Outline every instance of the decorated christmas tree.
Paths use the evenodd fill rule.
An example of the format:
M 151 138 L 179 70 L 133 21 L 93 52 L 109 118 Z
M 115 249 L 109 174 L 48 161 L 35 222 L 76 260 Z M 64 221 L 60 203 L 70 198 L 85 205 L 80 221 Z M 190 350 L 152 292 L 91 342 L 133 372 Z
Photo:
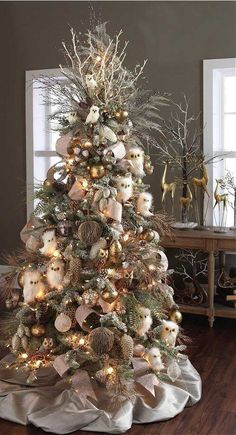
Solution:
M 108 433 L 124 433 L 133 423 L 155 421 L 175 416 L 188 403 L 193 403 L 200 399 L 200 379 L 184 352 L 183 333 L 180 327 L 181 314 L 174 302 L 172 289 L 168 284 L 168 260 L 159 244 L 159 237 L 169 232 L 168 218 L 160 213 L 154 213 L 149 187 L 143 180 L 146 174 L 152 174 L 153 168 L 146 145 L 156 145 L 152 134 L 160 130 L 161 105 L 167 104 L 165 97 L 139 88 L 138 81 L 145 65 L 136 67 L 133 73 L 124 66 L 127 44 L 120 48 L 121 32 L 112 39 L 108 37 L 105 24 L 96 27 L 79 40 L 72 29 L 72 46 L 63 45 L 67 61 L 66 65 L 60 68 L 66 80 L 51 77 L 39 79 L 39 87 L 47 87 L 50 101 L 44 101 L 57 108 L 51 117 L 52 125 L 61 133 L 55 148 L 61 160 L 49 169 L 43 186 L 36 188 L 36 197 L 39 201 L 31 218 L 22 231 L 21 237 L 25 244 L 24 250 L 9 257 L 9 262 L 14 268 L 5 278 L 3 287 L 8 313 L 2 316 L 2 342 L 11 349 L 12 355 L 1 362 L 0 379 L 11 380 L 11 387 L 3 382 L 1 387 L 0 416 L 25 424 L 29 422 L 55 433 L 66 433 L 80 428 Z M 17 416 L 16 402 L 22 398 L 21 417 Z M 16 277 L 21 288 L 15 289 Z M 30 400 L 23 401 L 27 393 Z M 6 405 L 11 399 L 11 409 Z

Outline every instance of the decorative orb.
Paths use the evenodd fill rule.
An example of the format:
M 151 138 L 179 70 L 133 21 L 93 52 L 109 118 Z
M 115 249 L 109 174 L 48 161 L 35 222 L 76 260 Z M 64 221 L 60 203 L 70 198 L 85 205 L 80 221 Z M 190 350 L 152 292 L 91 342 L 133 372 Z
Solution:
M 100 165 L 95 165 L 90 167 L 90 176 L 94 179 L 98 179 L 102 178 L 105 174 L 105 169 L 103 165 L 99 164 Z
M 24 272 L 25 271 L 21 270 L 18 275 L 17 280 L 20 287 L 21 288 L 23 289 L 24 285 Z
M 88 139 L 86 140 L 82 140 L 80 147 L 83 149 L 88 149 L 92 147 L 93 145 L 92 141 Z
M 40 324 L 31 326 L 31 334 L 35 337 L 41 337 L 46 333 L 46 329 L 44 325 Z
M 123 110 L 122 109 L 118 110 L 115 114 L 115 116 L 116 120 L 122 122 L 127 119 L 129 114 L 127 110 Z
M 178 324 L 180 324 L 182 320 L 182 315 L 180 311 L 178 309 L 174 308 L 170 310 L 169 315 L 170 320 Z
M 78 230 L 78 237 L 80 241 L 89 246 L 91 246 L 98 241 L 101 236 L 102 232 L 102 227 L 97 221 L 87 220 L 89 221 L 82 222 L 79 227 Z
M 145 241 L 150 242 L 153 240 L 154 240 L 155 236 L 155 232 L 153 230 L 149 229 L 145 229 L 140 235 L 140 239 Z
M 90 345 L 96 354 L 100 355 L 108 353 L 112 348 L 114 343 L 114 333 L 109 329 L 105 327 L 99 327 L 91 331 L 91 332 L 89 336 Z
M 110 304 L 110 303 L 114 302 L 117 298 L 119 294 L 115 286 L 112 286 L 107 288 L 102 292 L 101 296 L 104 301 Z
M 54 324 L 55 324 L 55 328 L 60 332 L 65 332 L 69 331 L 72 325 L 72 322 L 69 316 L 63 313 L 62 313 L 57 316 L 57 317 Z

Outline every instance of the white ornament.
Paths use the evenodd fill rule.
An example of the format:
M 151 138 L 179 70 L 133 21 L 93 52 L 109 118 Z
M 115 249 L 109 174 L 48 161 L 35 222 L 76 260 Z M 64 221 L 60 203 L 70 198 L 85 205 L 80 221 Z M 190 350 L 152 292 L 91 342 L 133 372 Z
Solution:
M 145 336 L 146 334 L 149 330 L 151 326 L 153 321 L 152 320 L 151 313 L 150 309 L 149 309 L 145 307 L 140 307 L 139 311 L 139 315 L 140 319 L 139 325 L 137 329 L 137 334 L 140 336 Z
M 157 252 L 157 259 L 159 256 L 159 260 L 158 264 L 160 271 L 164 272 L 168 270 L 168 259 L 166 255 L 163 251 L 159 250 Z
M 57 242 L 55 232 L 55 230 L 48 230 L 44 232 L 42 236 L 43 244 L 44 244 L 42 248 L 40 250 L 41 254 L 45 255 L 46 256 L 52 256 L 55 252 L 57 248 Z
M 91 106 L 89 114 L 87 115 L 86 122 L 84 123 L 89 124 L 93 124 L 97 123 L 98 120 L 100 115 L 99 114 L 99 107 L 94 105 L 92 106 Z
M 102 125 L 99 130 L 99 134 L 101 142 L 104 138 L 107 140 L 108 140 L 113 143 L 117 142 L 117 137 L 116 135 L 111 128 L 105 125 Z
M 166 342 L 167 343 L 172 347 L 175 347 L 176 339 L 179 331 L 179 327 L 175 322 L 171 321 L 164 320 L 162 321 L 161 340 Z
M 140 193 L 140 194 L 137 201 L 137 211 L 144 217 L 148 217 L 153 215 L 153 213 L 149 211 L 152 205 L 152 196 L 151 194 L 147 192 L 142 192 L 144 193 Z
M 164 367 L 163 363 L 162 362 L 160 350 L 156 347 L 153 347 L 146 351 L 144 358 L 149 362 L 149 363 L 152 369 L 158 371 L 162 370 Z
M 128 151 L 125 158 L 132 162 L 131 168 L 131 172 L 136 176 L 139 177 L 143 177 L 145 174 L 143 167 L 144 163 L 144 153 L 142 149 L 137 147 L 131 147 Z
M 97 86 L 97 83 L 95 79 L 94 78 L 93 74 L 88 74 L 85 76 L 85 80 L 89 95 L 92 96 L 94 95 L 95 90 Z
M 62 313 L 57 316 L 57 317 L 54 324 L 56 329 L 60 332 L 66 332 L 70 330 L 72 324 L 71 320 L 69 316 L 63 313 Z
M 92 245 L 89 256 L 90 259 L 93 260 L 96 258 L 101 248 L 102 249 L 106 249 L 107 245 L 107 243 L 106 239 L 102 238 L 100 238 L 97 242 Z
M 41 292 L 44 292 L 45 288 L 44 284 L 42 282 L 42 277 L 41 273 L 37 270 L 26 270 L 24 274 L 24 286 L 23 290 L 24 302 L 26 303 L 30 303 L 34 302 L 38 294 L 41 294 Z
M 74 125 L 78 120 L 78 117 L 77 112 L 70 112 L 67 116 L 67 118 L 69 122 L 70 125 Z
M 104 155 L 106 155 L 109 151 L 114 156 L 116 160 L 120 160 L 124 158 L 126 154 L 126 150 L 123 142 L 119 141 L 114 144 L 109 146 L 109 147 L 104 150 Z
M 131 177 L 129 176 L 120 176 L 122 177 L 118 177 L 116 183 L 117 192 L 117 196 L 116 198 L 119 202 L 123 203 L 127 201 L 132 197 L 133 193 L 133 182 Z
M 49 263 L 47 270 L 47 280 L 50 287 L 59 290 L 63 289 L 62 288 L 63 279 L 65 274 L 65 266 L 63 261 L 61 260 L 56 260 Z

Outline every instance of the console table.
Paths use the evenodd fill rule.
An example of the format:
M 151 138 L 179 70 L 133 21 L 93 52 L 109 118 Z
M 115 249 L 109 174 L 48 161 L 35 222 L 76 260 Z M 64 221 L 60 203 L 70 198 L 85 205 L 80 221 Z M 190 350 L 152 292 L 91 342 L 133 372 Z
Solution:
M 214 303 L 215 275 L 215 254 L 227 251 L 236 251 L 236 231 L 229 230 L 225 233 L 215 233 L 213 227 L 209 227 L 205 230 L 173 230 L 173 238 L 164 238 L 160 244 L 165 248 L 188 249 L 197 250 L 201 250 L 208 253 L 208 306 L 201 305 L 197 306 L 185 305 L 180 304 L 180 309 L 182 312 L 199 314 L 207 316 L 211 327 L 212 327 L 216 316 L 217 317 L 236 318 L 236 309 L 218 304 Z

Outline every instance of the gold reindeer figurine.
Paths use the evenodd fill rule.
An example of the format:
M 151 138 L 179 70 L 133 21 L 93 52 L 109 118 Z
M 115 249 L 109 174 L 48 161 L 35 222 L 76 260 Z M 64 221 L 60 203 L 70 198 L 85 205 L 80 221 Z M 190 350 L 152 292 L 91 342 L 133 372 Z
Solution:
M 162 203 L 164 210 L 165 208 L 165 201 L 166 195 L 169 191 L 171 193 L 171 197 L 172 213 L 173 211 L 174 199 L 176 187 L 176 182 L 167 183 L 166 181 L 166 177 L 168 165 L 168 162 L 165 162 L 164 172 L 163 172 L 161 184 L 162 194 Z
M 195 177 L 192 178 L 193 189 L 194 195 L 195 200 L 197 196 L 197 189 L 198 187 L 202 188 L 205 193 L 206 193 L 209 198 L 210 196 L 207 187 L 207 186 L 209 179 L 209 178 L 206 166 L 204 164 L 202 165 L 203 169 L 203 174 L 202 178 L 199 178 L 199 179 Z
M 185 207 L 188 211 L 190 207 L 193 199 L 193 196 L 190 188 L 188 184 L 187 183 L 188 196 L 186 197 L 181 196 L 179 200 L 180 201 L 181 213 L 182 214 L 183 207 L 184 209 Z

